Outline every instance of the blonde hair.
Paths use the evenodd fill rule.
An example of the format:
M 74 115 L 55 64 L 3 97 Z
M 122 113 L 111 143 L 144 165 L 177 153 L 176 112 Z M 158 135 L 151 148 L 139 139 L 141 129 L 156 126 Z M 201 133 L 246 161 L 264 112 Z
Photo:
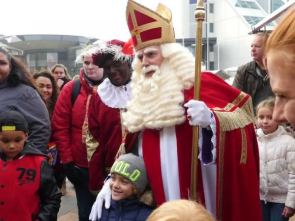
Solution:
M 53 74 L 56 68 L 62 68 L 63 69 L 65 74 L 65 78 L 69 80 L 71 79 L 71 77 L 68 71 L 68 70 L 65 65 L 61 64 L 55 64 L 55 65 L 51 67 L 51 73 Z
M 163 204 L 151 213 L 147 220 L 148 221 L 214 221 L 214 219 L 209 213 L 202 205 L 190 200 L 176 200 L 174 201 L 170 201 Z
M 289 9 L 284 17 L 276 27 L 274 31 L 271 33 L 268 39 L 266 44 L 265 51 L 266 55 L 270 52 L 274 50 L 280 50 L 284 51 L 285 50 L 292 53 L 293 54 L 293 58 L 294 60 L 295 54 L 295 9 L 293 6 L 291 9 Z
M 260 102 L 256 107 L 256 114 L 257 114 L 260 108 L 266 107 L 272 110 L 274 109 L 275 103 L 275 99 L 272 97 L 270 97 Z

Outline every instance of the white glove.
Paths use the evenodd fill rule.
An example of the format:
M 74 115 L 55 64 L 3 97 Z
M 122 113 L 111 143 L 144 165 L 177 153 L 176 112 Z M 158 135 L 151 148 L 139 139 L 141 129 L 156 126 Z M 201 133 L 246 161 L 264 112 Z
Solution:
M 189 120 L 189 124 L 193 126 L 199 126 L 203 128 L 205 128 L 210 125 L 211 113 L 211 112 L 207 106 L 203 101 L 193 100 L 191 100 L 185 104 L 183 105 L 188 108 L 187 111 L 187 115 Z
M 104 184 L 101 190 L 98 194 L 96 200 L 93 205 L 90 213 L 89 218 L 92 221 L 96 221 L 100 219 L 101 217 L 103 202 L 106 209 L 109 209 L 111 201 L 111 194 L 110 183 L 111 179 L 108 179 Z

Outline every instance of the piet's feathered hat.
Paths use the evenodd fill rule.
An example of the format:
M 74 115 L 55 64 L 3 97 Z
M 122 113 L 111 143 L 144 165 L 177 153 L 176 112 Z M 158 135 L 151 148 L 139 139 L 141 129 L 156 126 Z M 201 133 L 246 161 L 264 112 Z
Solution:
M 108 41 L 103 44 L 99 44 L 95 46 L 91 49 L 92 58 L 94 63 L 102 67 L 107 59 L 112 59 L 116 61 L 131 62 L 134 56 L 134 48 L 133 44 L 132 39 L 126 42 L 121 41 L 121 40 L 120 40 L 115 39 Z
M 93 56 L 91 55 L 95 52 L 100 48 L 101 48 L 105 47 L 106 43 L 106 42 L 102 40 L 98 40 L 92 44 L 88 45 L 80 51 L 80 52 L 76 59 L 76 63 L 81 63 L 83 62 L 83 58 L 86 56 Z
M 165 43 L 175 43 L 175 36 L 174 29 L 172 23 L 172 16 L 171 12 L 167 7 L 162 4 L 159 4 L 155 12 L 145 7 L 132 0 L 128 0 L 126 12 L 126 16 L 127 22 L 132 38 L 135 49 L 138 50 L 150 46 L 155 45 L 159 45 Z

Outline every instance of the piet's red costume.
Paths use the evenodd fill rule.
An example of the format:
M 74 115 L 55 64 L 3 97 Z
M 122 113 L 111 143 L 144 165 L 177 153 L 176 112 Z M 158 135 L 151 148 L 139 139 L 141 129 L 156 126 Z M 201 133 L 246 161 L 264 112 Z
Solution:
M 122 129 L 121 124 L 120 113 L 123 107 L 114 107 L 108 106 L 107 101 L 103 101 L 100 95 L 98 93 L 93 96 L 92 101 L 89 108 L 89 113 L 88 118 L 90 131 L 94 138 L 98 141 L 99 145 L 93 154 L 89 163 L 89 187 L 92 191 L 96 191 L 100 190 L 108 174 L 111 167 L 115 160 L 116 155 L 119 149 L 122 139 Z M 127 91 L 129 87 L 129 84 L 121 87 L 117 87 L 113 86 L 114 90 L 116 87 L 118 92 L 120 89 L 124 94 L 126 91 L 126 100 L 127 98 Z M 109 80 L 105 78 L 105 80 L 98 89 L 98 90 L 102 87 L 104 87 L 105 83 L 111 84 Z M 111 91 L 107 90 L 110 94 L 111 98 Z M 126 107 L 124 104 L 124 108 Z
M 89 122 L 89 128 L 91 133 L 96 140 L 99 141 L 99 146 L 93 154 L 89 163 L 89 187 L 92 191 L 96 191 L 100 190 L 106 177 L 109 173 L 108 169 L 111 167 L 114 160 L 122 139 L 121 125 L 120 120 L 120 109 L 115 108 L 111 108 L 105 105 L 101 100 L 101 99 L 97 93 L 93 98 L 91 105 L 89 109 L 89 114 L 88 118 Z
M 96 93 L 91 102 L 89 107 L 88 118 L 89 125 L 88 126 L 92 135 L 98 143 L 98 146 L 95 150 L 89 162 L 89 188 L 93 191 L 97 191 L 101 189 L 105 179 L 109 173 L 110 169 L 114 162 L 122 141 L 123 129 L 121 125 L 121 119 L 120 114 L 126 107 L 131 96 L 130 87 L 130 78 L 125 85 L 117 86 L 113 85 L 109 78 L 106 78 L 98 88 Z M 122 75 L 129 76 L 132 70 L 121 69 L 117 62 L 122 64 L 125 63 L 130 64 L 134 53 L 132 42 L 123 42 L 119 40 L 112 40 L 103 45 L 97 46 L 94 50 L 93 59 L 96 63 L 100 63 L 105 68 L 104 71 L 110 71 L 105 63 L 110 61 L 115 63 L 114 68 L 108 67 L 114 72 L 118 72 Z
M 214 116 L 216 128 L 216 141 L 215 145 L 216 151 L 216 194 L 215 198 L 216 204 L 215 212 L 217 221 L 248 221 L 250 220 L 261 221 L 262 219 L 259 196 L 259 157 L 257 144 L 253 121 L 253 113 L 251 99 L 248 95 L 232 87 L 215 75 L 208 73 L 201 73 L 201 99 L 210 109 Z M 165 138 L 163 143 L 161 139 L 166 128 L 158 129 L 143 129 L 139 145 L 142 149 L 142 154 L 155 201 L 158 205 L 166 201 L 168 185 L 177 186 L 177 183 L 163 183 L 167 176 L 163 170 L 162 156 L 165 155 L 170 155 L 170 146 L 166 147 L 166 152 L 163 154 L 163 147 L 169 143 L 169 139 L 175 140 L 176 144 L 176 153 L 178 164 L 178 171 L 171 171 L 175 162 L 167 160 L 166 167 L 166 171 L 174 173 L 179 177 L 179 198 L 189 198 L 191 175 L 192 135 L 192 127 L 186 122 L 170 127 L 173 131 L 174 137 Z M 151 46 L 175 42 L 174 34 L 169 10 L 162 5 L 155 12 L 131 0 L 128 0 L 126 15 L 129 29 L 131 33 L 135 48 L 138 50 Z M 200 171 L 199 176 L 198 190 L 199 196 L 203 196 L 204 188 L 201 181 L 209 178 Z M 193 98 L 193 88 L 183 91 L 184 97 L 184 103 Z M 205 139 L 203 135 L 203 146 Z M 202 200 L 205 205 L 204 198 Z

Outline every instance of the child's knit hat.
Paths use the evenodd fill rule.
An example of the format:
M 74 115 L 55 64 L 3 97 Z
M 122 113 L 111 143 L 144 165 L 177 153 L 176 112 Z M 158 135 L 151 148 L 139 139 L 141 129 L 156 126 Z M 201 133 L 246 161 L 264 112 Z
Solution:
M 126 178 L 132 182 L 135 186 L 138 192 L 141 193 L 144 191 L 147 185 L 147 177 L 144 163 L 143 159 L 133 154 L 129 153 L 130 154 L 125 154 L 120 156 L 114 163 L 111 169 L 111 173 L 116 173 Z
M 18 112 L 13 110 L 8 110 L 10 111 L 5 111 L 0 113 L 0 132 L 5 131 L 23 131 L 27 133 L 28 131 L 28 124 L 26 120 L 22 114 Z

